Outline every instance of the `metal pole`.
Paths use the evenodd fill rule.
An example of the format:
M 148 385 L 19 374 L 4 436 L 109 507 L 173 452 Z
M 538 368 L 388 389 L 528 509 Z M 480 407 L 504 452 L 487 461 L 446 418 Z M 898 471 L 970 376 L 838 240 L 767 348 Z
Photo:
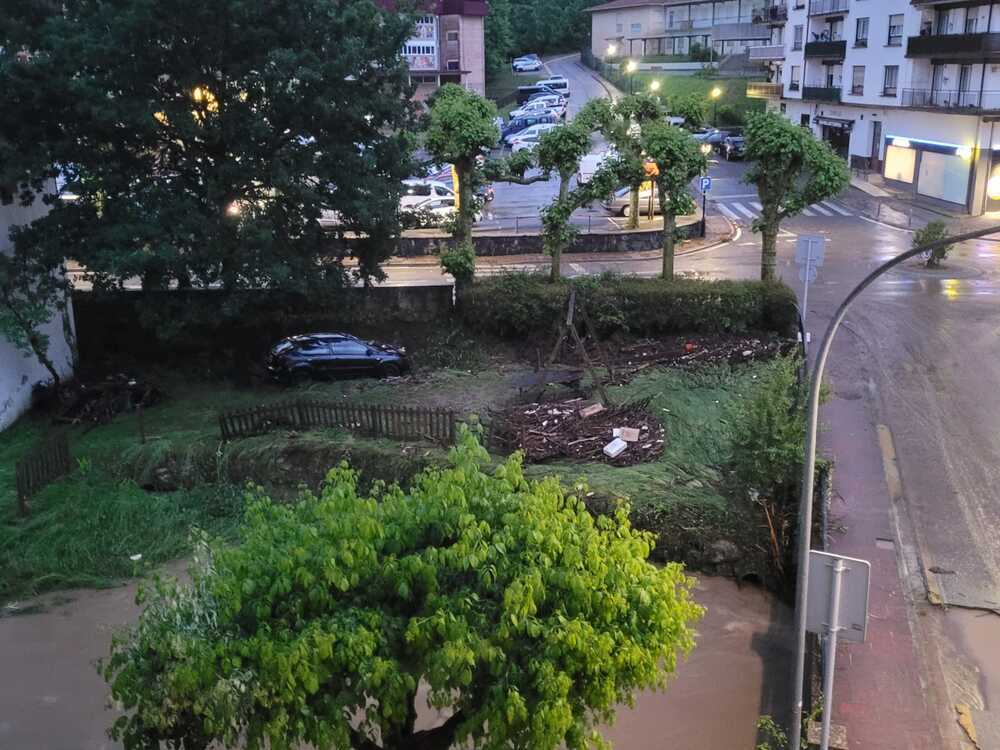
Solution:
M 829 750 L 829 745 L 832 711 L 832 701 L 835 663 L 838 634 L 840 630 L 839 621 L 840 598 L 842 577 L 846 567 L 842 560 L 838 558 L 831 569 L 833 578 L 830 596 L 829 614 L 830 620 L 827 631 L 827 655 L 824 666 L 824 677 L 823 681 L 824 703 L 821 734 L 820 750 Z
M 702 193 L 703 197 L 702 216 L 701 218 L 700 235 L 703 239 L 706 235 L 706 213 L 707 199 L 707 195 L 704 191 Z
M 814 366 L 810 384 L 807 412 L 807 425 L 797 532 L 797 565 L 795 614 L 796 624 L 796 649 L 793 671 L 791 714 L 788 727 L 788 736 L 797 740 L 801 735 L 802 700 L 806 643 L 806 617 L 808 572 L 812 522 L 812 502 L 816 455 L 816 448 L 820 391 L 823 374 L 833 339 L 850 305 L 867 287 L 888 270 L 921 253 L 955 243 L 975 239 L 1000 232 L 1000 226 L 991 227 L 929 243 L 903 252 L 875 269 L 853 289 L 839 306 L 824 335 Z

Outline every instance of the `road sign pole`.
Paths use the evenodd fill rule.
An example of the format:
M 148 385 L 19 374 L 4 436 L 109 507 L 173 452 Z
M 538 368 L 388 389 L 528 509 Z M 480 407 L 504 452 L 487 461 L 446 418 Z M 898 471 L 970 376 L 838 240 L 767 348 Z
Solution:
M 832 567 L 832 580 L 829 609 L 830 615 L 830 621 L 828 625 L 827 652 L 824 666 L 823 689 L 824 702 L 822 724 L 820 750 L 829 750 L 829 745 L 833 702 L 832 698 L 838 633 L 840 629 L 840 608 L 841 584 L 845 566 L 843 560 L 837 558 Z
M 703 239 L 706 235 L 706 216 L 707 194 L 703 191 L 703 201 L 701 222 L 700 231 L 700 235 Z

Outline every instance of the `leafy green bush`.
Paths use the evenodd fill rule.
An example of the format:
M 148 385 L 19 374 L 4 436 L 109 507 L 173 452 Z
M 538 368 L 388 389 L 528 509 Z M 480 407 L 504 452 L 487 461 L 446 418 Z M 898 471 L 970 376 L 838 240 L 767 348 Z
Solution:
M 915 248 L 924 245 L 946 239 L 950 235 L 945 221 L 935 220 L 915 232 L 912 239 L 911 247 Z M 926 268 L 935 268 L 940 266 L 941 261 L 945 259 L 953 244 L 947 244 L 934 250 L 923 253 Z
M 608 336 L 624 330 L 640 335 L 659 335 L 677 333 L 709 333 L 754 330 L 772 330 L 784 334 L 789 333 L 795 323 L 795 296 L 784 284 L 753 281 L 710 281 L 679 279 L 669 280 L 607 275 L 551 283 L 542 275 L 511 273 L 477 281 L 468 289 L 462 312 L 468 324 L 477 329 L 506 337 L 548 333 L 557 329 L 559 320 L 564 316 L 571 287 L 576 286 L 579 303 L 584 305 L 597 336 Z

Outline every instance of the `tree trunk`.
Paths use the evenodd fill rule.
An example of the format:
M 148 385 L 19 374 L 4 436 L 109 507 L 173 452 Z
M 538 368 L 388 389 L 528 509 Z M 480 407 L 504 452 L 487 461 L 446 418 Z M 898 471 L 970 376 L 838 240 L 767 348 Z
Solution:
M 28 337 L 29 344 L 38 360 L 48 371 L 52 377 L 54 390 L 58 393 L 61 383 L 61 379 L 53 363 L 47 354 L 47 347 L 43 345 L 38 335 L 30 331 Z
M 778 228 L 776 220 L 772 220 L 765 214 L 763 218 L 764 222 L 761 232 L 761 280 L 766 281 L 772 281 L 776 279 L 776 241 Z
M 676 220 L 673 212 L 669 210 L 665 196 L 662 191 L 660 192 L 661 210 L 663 217 L 662 243 L 663 247 L 662 266 L 662 278 L 667 279 L 672 279 L 674 274 L 674 233 Z
M 473 166 L 463 163 L 456 163 L 456 174 L 459 182 L 458 189 L 459 206 L 456 239 L 461 243 L 472 243 L 472 227 L 475 211 L 472 187 L 472 178 Z
M 563 240 L 561 235 L 556 242 L 552 242 L 551 251 L 550 281 L 554 283 L 558 282 L 561 276 L 561 256 L 563 249 Z M 571 177 L 566 175 L 561 175 L 558 197 L 558 201 L 560 205 L 566 201 Z
M 633 188 L 630 193 L 629 200 L 629 215 L 627 225 L 627 229 L 637 229 L 639 221 L 639 188 Z

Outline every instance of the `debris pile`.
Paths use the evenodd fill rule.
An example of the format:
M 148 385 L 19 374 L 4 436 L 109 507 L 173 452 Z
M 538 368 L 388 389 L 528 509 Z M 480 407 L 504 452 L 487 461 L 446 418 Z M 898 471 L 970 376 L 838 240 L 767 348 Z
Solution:
M 678 336 L 642 341 L 624 346 L 613 354 L 613 359 L 620 370 L 616 374 L 619 379 L 627 379 L 643 369 L 657 365 L 684 367 L 708 364 L 735 364 L 768 360 L 792 350 L 795 345 L 794 341 L 773 337 L 745 336 L 728 334 L 708 336 Z
M 664 430 L 661 424 L 648 410 L 648 400 L 620 406 L 608 407 L 579 398 L 553 403 L 533 403 L 520 405 L 492 415 L 491 440 L 494 448 L 508 452 L 523 450 L 526 461 L 532 463 L 561 458 L 609 463 L 620 466 L 631 465 L 650 461 L 662 454 L 664 447 Z
M 138 378 L 120 373 L 89 384 L 77 381 L 68 384 L 60 389 L 59 398 L 62 406 L 55 420 L 60 423 L 73 424 L 89 423 L 98 424 L 108 424 L 118 413 L 135 410 L 140 407 L 146 408 L 161 401 L 164 395 L 159 388 Z

